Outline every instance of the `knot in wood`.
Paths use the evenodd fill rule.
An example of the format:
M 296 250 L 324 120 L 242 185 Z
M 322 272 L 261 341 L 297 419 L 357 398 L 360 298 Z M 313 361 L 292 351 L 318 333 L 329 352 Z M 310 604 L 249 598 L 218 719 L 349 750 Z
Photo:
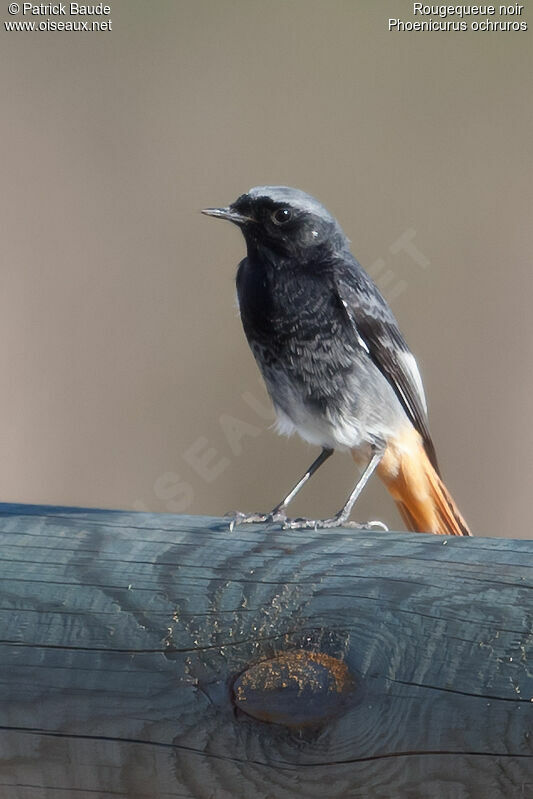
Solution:
M 354 682 L 345 663 L 341 660 L 323 653 L 297 649 L 282 653 L 273 658 L 256 663 L 240 674 L 234 683 L 234 701 L 237 707 L 248 715 L 261 721 L 293 727 L 312 726 L 320 725 L 340 713 L 354 687 Z

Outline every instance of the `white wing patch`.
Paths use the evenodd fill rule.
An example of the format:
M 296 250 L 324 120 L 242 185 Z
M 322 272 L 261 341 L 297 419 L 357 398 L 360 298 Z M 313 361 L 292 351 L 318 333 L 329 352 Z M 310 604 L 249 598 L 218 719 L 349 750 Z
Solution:
M 418 393 L 424 410 L 427 416 L 428 412 L 426 398 L 421 377 L 415 357 L 409 352 L 401 352 L 400 356 L 406 372 L 410 378 Z
M 370 352 L 368 347 L 366 343 L 359 333 L 356 325 L 354 325 L 357 339 L 359 345 L 369 354 Z M 351 320 L 351 315 L 349 306 L 346 301 L 342 299 L 341 301 L 348 314 L 348 316 Z

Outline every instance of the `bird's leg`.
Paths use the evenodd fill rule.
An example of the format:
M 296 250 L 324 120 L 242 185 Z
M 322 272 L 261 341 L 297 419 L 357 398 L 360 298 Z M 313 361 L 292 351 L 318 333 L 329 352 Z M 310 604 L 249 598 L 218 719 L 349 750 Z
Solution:
M 283 500 L 276 505 L 270 513 L 264 514 L 257 513 L 249 514 L 239 512 L 228 514 L 233 517 L 230 525 L 232 529 L 235 524 L 286 521 L 286 516 L 285 509 L 304 485 L 320 467 L 333 453 L 333 449 L 323 448 L 319 455 Z
M 284 529 L 314 529 L 340 527 L 347 527 L 360 529 L 376 527 L 386 531 L 387 527 L 381 522 L 377 521 L 371 521 L 365 524 L 348 521 L 350 514 L 355 503 L 373 473 L 379 464 L 384 454 L 384 448 L 374 449 L 374 452 L 369 462 L 348 498 L 344 506 L 330 519 L 317 520 L 301 519 L 287 520 L 284 525 Z
M 276 520 L 285 519 L 286 517 L 285 510 L 289 504 L 304 485 L 320 467 L 333 453 L 333 449 L 323 448 L 320 454 L 311 465 L 302 477 L 296 484 L 285 498 L 268 514 Z

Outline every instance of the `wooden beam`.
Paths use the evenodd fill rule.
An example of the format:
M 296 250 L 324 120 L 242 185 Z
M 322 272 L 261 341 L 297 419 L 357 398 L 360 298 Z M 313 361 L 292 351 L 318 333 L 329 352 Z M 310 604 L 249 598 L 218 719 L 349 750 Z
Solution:
M 4 799 L 167 798 L 193 799 L 378 798 L 457 797 L 523 799 L 533 796 L 532 542 L 523 540 L 463 538 L 347 530 L 283 531 L 274 526 L 248 526 L 229 531 L 227 521 L 220 519 L 34 506 L 0 505 L 0 796 Z

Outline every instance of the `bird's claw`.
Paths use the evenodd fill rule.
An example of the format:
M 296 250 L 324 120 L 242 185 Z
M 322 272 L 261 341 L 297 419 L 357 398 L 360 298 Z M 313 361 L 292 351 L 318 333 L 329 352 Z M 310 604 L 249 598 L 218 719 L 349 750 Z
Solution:
M 374 529 L 379 530 L 385 532 L 389 532 L 389 529 L 387 525 L 379 520 L 371 520 L 366 522 L 364 526 L 367 529 Z
M 337 516 L 329 519 L 312 520 L 305 518 L 288 519 L 284 510 L 275 509 L 269 513 L 245 513 L 238 511 L 230 512 L 225 515 L 229 520 L 229 531 L 233 532 L 234 528 L 238 525 L 263 523 L 270 524 L 281 523 L 283 530 L 310 529 L 328 529 L 340 527 L 347 529 L 370 530 L 374 529 L 387 532 L 388 528 L 384 523 L 378 520 L 373 520 L 363 523 L 347 520 Z
M 283 523 L 283 529 L 327 529 L 338 528 L 363 530 L 374 529 L 379 529 L 383 531 L 389 531 L 384 523 L 378 520 L 374 520 L 363 523 L 341 519 L 343 518 L 334 517 L 329 519 L 325 519 L 313 520 L 304 518 L 288 519 Z
M 284 511 L 276 510 L 269 513 L 245 513 L 238 511 L 227 513 L 226 516 L 230 518 L 230 522 L 229 527 L 231 533 L 235 527 L 244 524 L 271 523 L 284 523 L 287 517 Z

